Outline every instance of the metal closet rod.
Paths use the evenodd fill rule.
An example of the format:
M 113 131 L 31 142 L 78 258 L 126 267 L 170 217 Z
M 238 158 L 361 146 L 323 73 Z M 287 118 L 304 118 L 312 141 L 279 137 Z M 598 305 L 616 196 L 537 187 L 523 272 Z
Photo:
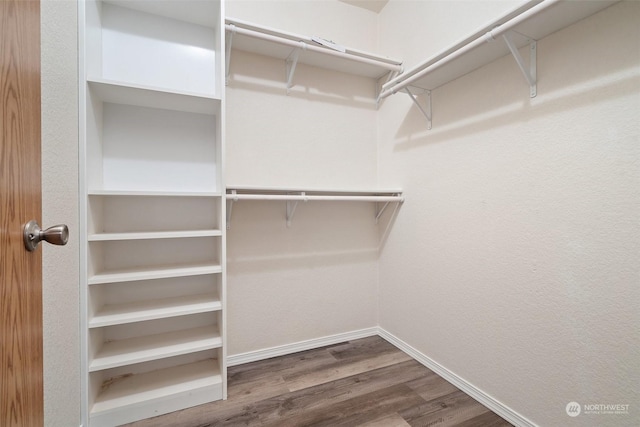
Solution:
M 358 56 L 312 45 L 302 41 L 296 41 L 239 27 L 234 24 L 225 24 L 226 29 L 232 32 L 284 45 L 324 54 L 379 67 L 392 71 L 401 72 L 402 66 L 388 63 Z
M 397 83 L 386 89 L 380 94 L 380 98 L 384 98 L 400 91 L 425 75 L 437 69 L 483 44 L 487 42 L 492 42 L 497 38 L 505 34 L 514 27 L 561 1 L 562 0 L 545 0 L 501 25 L 498 26 L 452 53 L 425 68 L 402 81 Z
M 263 194 L 227 194 L 226 198 L 233 201 L 244 200 L 265 200 L 288 201 L 350 201 L 373 202 L 404 202 L 404 197 L 400 196 L 371 196 L 367 195 L 359 196 L 355 195 L 351 196 L 325 195 L 317 195 L 295 194 L 285 195 Z

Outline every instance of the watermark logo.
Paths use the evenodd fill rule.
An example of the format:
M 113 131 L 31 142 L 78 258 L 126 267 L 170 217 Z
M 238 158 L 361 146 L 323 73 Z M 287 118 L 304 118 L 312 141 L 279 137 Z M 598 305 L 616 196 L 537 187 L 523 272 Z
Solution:
M 566 412 L 570 417 L 574 417 L 578 416 L 581 412 L 581 407 L 579 403 L 575 402 L 569 402 L 566 406 Z
M 629 404 L 602 404 L 596 403 L 581 405 L 574 401 L 567 403 L 565 408 L 567 415 L 571 417 L 576 417 L 581 414 L 586 415 L 629 415 Z

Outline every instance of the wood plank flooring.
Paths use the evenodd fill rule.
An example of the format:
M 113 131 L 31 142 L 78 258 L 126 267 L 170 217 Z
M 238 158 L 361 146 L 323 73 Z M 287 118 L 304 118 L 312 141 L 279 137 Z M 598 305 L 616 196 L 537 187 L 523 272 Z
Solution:
M 355 426 L 376 427 L 443 427 L 452 426 L 475 427 L 500 427 L 512 425 L 383 339 L 375 336 L 256 362 L 230 367 L 228 371 L 228 400 L 207 404 L 130 424 L 129 427 L 196 427 L 253 426 L 299 427 L 304 426 L 351 427 Z

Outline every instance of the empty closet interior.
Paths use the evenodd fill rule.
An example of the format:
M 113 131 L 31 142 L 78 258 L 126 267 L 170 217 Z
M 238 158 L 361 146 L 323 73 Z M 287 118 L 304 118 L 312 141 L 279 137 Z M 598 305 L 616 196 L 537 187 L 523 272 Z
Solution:
M 619 224 L 630 219 L 635 209 L 625 196 L 638 178 L 627 159 L 637 157 L 633 114 L 637 114 L 637 5 L 632 2 L 535 0 L 485 3 L 389 1 L 376 12 L 344 1 L 311 2 L 87 0 L 79 2 L 81 154 L 81 283 L 83 424 L 91 426 L 114 426 L 226 398 L 228 366 L 378 333 L 517 425 L 554 424 L 559 418 L 540 410 L 549 400 L 541 391 L 525 402 L 515 391 L 522 383 L 505 377 L 497 366 L 507 366 L 527 382 L 556 365 L 531 344 L 547 350 L 553 343 L 539 331 L 557 324 L 563 337 L 572 333 L 564 312 L 581 319 L 595 310 L 584 286 L 597 296 L 604 273 L 591 268 L 612 246 L 638 252 Z M 621 258 L 612 257 L 604 270 L 622 267 L 611 288 L 625 294 L 632 273 Z M 573 341 L 558 365 L 566 367 L 583 344 Z M 571 384 L 562 381 L 553 400 L 571 394 Z M 591 353 L 616 358 L 624 357 L 599 345 Z M 616 312 L 624 323 L 632 316 L 625 306 Z M 608 381 L 591 378 L 594 383 L 614 392 Z M 627 387 L 614 393 L 622 400 Z

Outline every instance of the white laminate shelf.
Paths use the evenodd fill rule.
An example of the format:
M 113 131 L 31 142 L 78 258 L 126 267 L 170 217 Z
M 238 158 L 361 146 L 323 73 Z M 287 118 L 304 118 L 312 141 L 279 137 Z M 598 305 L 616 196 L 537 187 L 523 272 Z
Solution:
M 298 202 L 320 201 L 331 202 L 370 202 L 382 204 L 376 211 L 375 218 L 377 222 L 389 203 L 401 204 L 405 201 L 401 190 L 360 190 L 338 189 L 311 189 L 233 186 L 226 189 L 226 198 L 228 203 L 227 214 L 227 228 L 230 228 L 231 218 L 234 203 L 242 200 L 265 201 L 283 201 L 287 202 L 286 211 L 286 224 L 290 226 Z
M 494 20 L 452 46 L 433 56 L 411 69 L 392 79 L 384 85 L 379 98 L 383 98 L 399 92 L 405 92 L 409 94 L 430 123 L 431 119 L 430 97 L 427 96 L 427 105 L 419 104 L 411 89 L 418 89 L 428 92 L 471 72 L 511 52 L 530 87 L 530 96 L 535 97 L 537 93 L 536 80 L 536 41 L 602 10 L 620 0 L 595 0 L 583 1 L 561 0 L 530 0 L 515 9 Z M 529 59 L 525 60 L 519 52 L 519 48 L 529 45 Z
M 262 200 L 307 201 L 352 201 L 375 202 L 403 202 L 402 190 L 394 189 L 379 190 L 347 189 L 319 189 L 256 187 L 232 186 L 234 187 L 227 187 L 226 194 L 227 200 L 235 201 L 242 200 Z
M 207 326 L 198 328 L 132 338 L 123 340 L 105 342 L 89 365 L 89 371 L 91 372 L 171 357 L 222 347 L 222 340 L 215 326 Z
M 295 34 L 228 17 L 225 19 L 227 35 L 226 39 L 227 59 L 227 80 L 229 76 L 229 66 L 232 48 L 280 59 L 287 61 L 287 89 L 291 88 L 293 76 L 297 62 L 313 66 L 377 79 L 387 75 L 394 76 L 402 71 L 402 61 L 385 57 L 338 45 L 338 50 L 316 42 L 314 37 Z
M 134 268 L 119 270 L 109 270 L 90 276 L 88 280 L 89 285 L 135 281 L 179 277 L 183 277 L 212 274 L 221 273 L 222 269 L 219 264 L 193 264 L 189 265 L 166 266 L 158 267 Z
M 217 237 L 222 235 L 221 230 L 189 230 L 185 231 L 174 231 L 152 232 L 133 232 L 111 233 L 95 233 L 88 236 L 88 241 L 111 241 L 134 240 L 164 239 L 185 238 L 210 237 Z
M 216 115 L 220 113 L 221 102 L 220 98 L 206 94 L 179 91 L 105 79 L 90 77 L 87 82 L 91 93 L 104 102 L 151 108 L 156 108 L 186 112 Z
M 142 197 L 209 197 L 213 198 L 222 196 L 220 192 L 190 192 L 186 191 L 182 192 L 170 191 L 147 191 L 125 190 L 109 190 L 93 189 L 88 191 L 89 196 L 119 196 Z
M 119 425 L 139 419 L 158 415 L 222 398 L 222 378 L 219 368 L 218 361 L 211 359 L 189 364 L 138 374 L 106 380 L 102 385 L 102 389 L 90 411 L 91 425 L 96 427 Z
M 221 300 L 212 294 L 200 294 L 198 295 L 187 295 L 171 298 L 155 299 L 119 304 L 106 305 L 100 308 L 89 322 L 89 328 L 95 328 L 150 320 L 180 316 L 209 312 L 218 311 L 222 309 Z

